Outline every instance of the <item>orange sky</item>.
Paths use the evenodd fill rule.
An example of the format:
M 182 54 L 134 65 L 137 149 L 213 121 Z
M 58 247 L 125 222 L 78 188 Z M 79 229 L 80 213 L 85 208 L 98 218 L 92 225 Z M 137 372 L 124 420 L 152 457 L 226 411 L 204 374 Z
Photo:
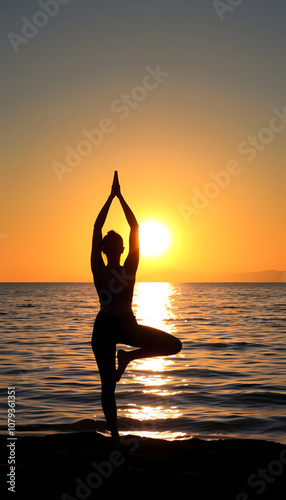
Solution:
M 242 6 L 222 23 L 210 7 L 192 7 L 182 0 L 179 13 L 164 1 L 155 9 L 148 1 L 140 13 L 126 1 L 119 13 L 114 2 L 114 11 L 103 7 L 70 5 L 36 37 L 15 54 L 7 42 L 3 49 L 7 79 L 4 88 L 4 122 L 1 173 L 1 212 L 0 229 L 1 281 L 92 281 L 89 261 L 93 223 L 109 192 L 114 170 L 118 170 L 122 192 L 140 222 L 155 220 L 163 223 L 170 231 L 171 243 L 164 255 L 151 258 L 141 256 L 138 274 L 139 281 L 147 275 L 167 280 L 181 280 L 182 273 L 213 273 L 262 271 L 268 269 L 286 270 L 285 201 L 286 170 L 284 161 L 286 125 L 285 76 L 281 50 L 285 33 L 279 25 L 280 13 L 286 6 L 264 7 L 257 13 L 254 6 Z M 128 227 L 117 199 L 113 205 L 104 230 L 114 229 L 121 233 L 127 245 Z M 20 20 L 24 10 L 17 14 L 7 10 L 7 25 L 11 31 L 20 31 Z M 78 151 L 74 168 L 66 157 L 68 148 Z M 93 133 L 94 143 L 81 143 L 87 140 L 85 132 L 100 128 L 102 132 Z

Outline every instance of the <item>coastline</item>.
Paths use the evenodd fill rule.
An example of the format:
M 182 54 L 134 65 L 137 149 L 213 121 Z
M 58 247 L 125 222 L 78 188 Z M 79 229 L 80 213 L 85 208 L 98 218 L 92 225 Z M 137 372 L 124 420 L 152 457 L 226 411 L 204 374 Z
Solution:
M 120 494 L 125 499 L 135 498 L 164 500 L 180 499 L 185 497 L 203 500 L 214 498 L 221 500 L 281 500 L 285 499 L 286 483 L 286 446 L 273 441 L 249 439 L 220 439 L 212 441 L 195 438 L 173 441 L 128 435 L 124 437 L 124 448 L 114 449 L 110 438 L 93 431 L 74 433 L 26 436 L 18 436 L 16 443 L 16 466 L 15 470 L 16 496 L 49 500 L 81 500 L 105 498 Z M 8 460 L 7 436 L 2 434 L 0 438 L 1 447 L 1 468 L 2 484 L 6 484 L 9 469 Z

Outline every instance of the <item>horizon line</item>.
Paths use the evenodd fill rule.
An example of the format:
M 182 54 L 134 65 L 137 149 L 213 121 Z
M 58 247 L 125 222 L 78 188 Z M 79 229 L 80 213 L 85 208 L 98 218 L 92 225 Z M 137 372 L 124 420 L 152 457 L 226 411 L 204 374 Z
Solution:
M 168 280 L 136 280 L 135 284 L 138 283 L 184 283 L 189 284 L 187 283 L 202 284 L 275 284 L 279 284 L 286 283 L 286 281 L 182 281 L 176 280 L 172 281 Z M 89 281 L 0 281 L 0 284 L 50 284 L 93 284 L 93 280 Z

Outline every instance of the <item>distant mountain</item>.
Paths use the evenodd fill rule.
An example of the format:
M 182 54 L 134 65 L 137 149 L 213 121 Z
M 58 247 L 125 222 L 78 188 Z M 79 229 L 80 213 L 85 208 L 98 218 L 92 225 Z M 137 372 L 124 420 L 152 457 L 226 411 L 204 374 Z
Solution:
M 269 270 L 257 272 L 237 273 L 216 273 L 212 274 L 202 273 L 192 273 L 179 270 L 167 270 L 161 270 L 151 273 L 146 273 L 138 276 L 138 281 L 157 281 L 180 282 L 270 282 L 286 283 L 286 272 L 284 271 Z

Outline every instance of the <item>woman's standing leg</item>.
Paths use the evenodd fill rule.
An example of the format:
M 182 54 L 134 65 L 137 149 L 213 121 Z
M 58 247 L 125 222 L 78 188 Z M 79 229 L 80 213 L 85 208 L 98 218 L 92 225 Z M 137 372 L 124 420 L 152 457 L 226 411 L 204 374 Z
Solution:
M 116 353 L 116 344 L 112 344 L 108 346 L 102 346 L 97 345 L 93 346 L 94 352 L 96 359 L 101 379 L 101 399 L 103 411 L 112 436 L 113 442 L 115 446 L 121 446 L 120 437 L 118 432 L 117 419 L 117 410 L 115 397 L 116 377 L 115 357 Z

